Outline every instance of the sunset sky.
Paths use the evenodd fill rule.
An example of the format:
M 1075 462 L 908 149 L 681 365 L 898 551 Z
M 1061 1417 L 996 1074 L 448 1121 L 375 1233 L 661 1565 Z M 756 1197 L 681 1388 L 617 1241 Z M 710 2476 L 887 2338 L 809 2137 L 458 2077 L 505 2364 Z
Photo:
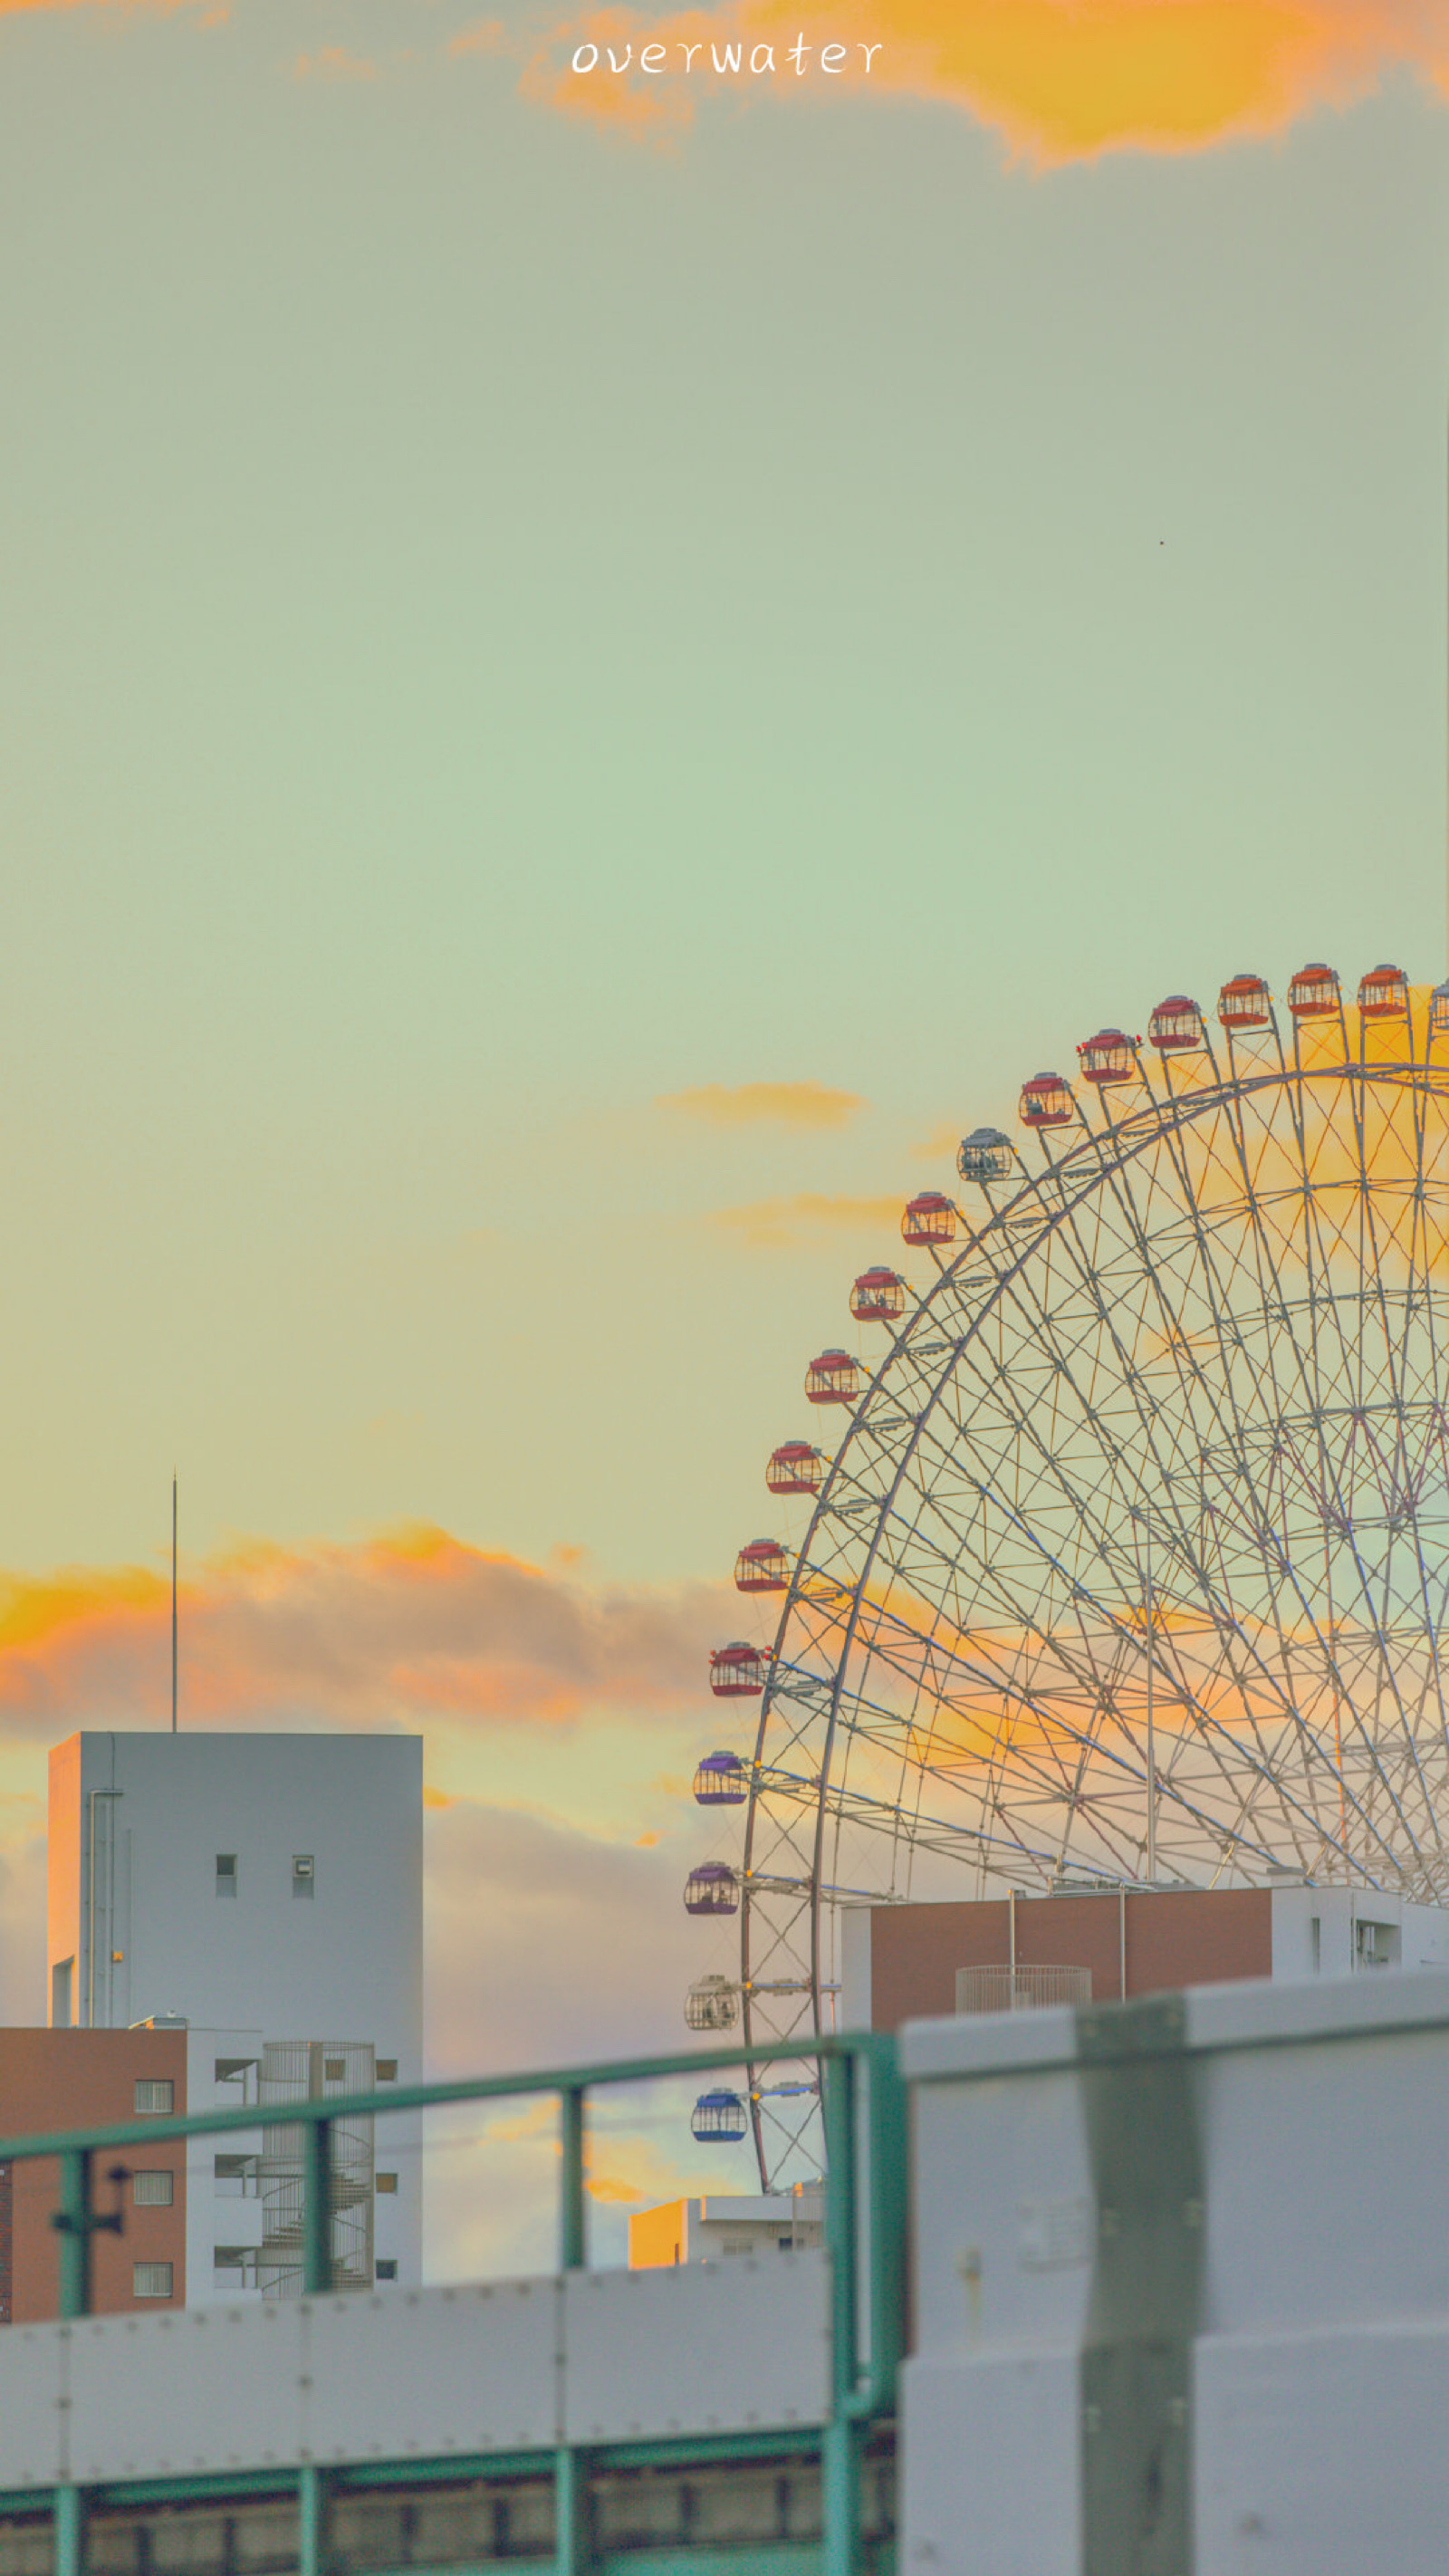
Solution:
M 1439 0 L 838 0 L 659 11 L 369 0 L 14 7 L 0 0 L 0 850 L 0 1201 L 6 1220 L 0 1396 L 0 2009 L 39 2012 L 29 1937 L 44 1746 L 77 1724 L 162 1722 L 170 1472 L 182 1478 L 186 1722 L 420 1726 L 428 1733 L 436 2053 L 450 2065 L 676 2039 L 681 1986 L 713 1958 L 679 1909 L 683 1871 L 710 1846 L 682 1784 L 720 1725 L 699 1677 L 708 1644 L 748 1628 L 721 1582 L 738 1543 L 772 1530 L 764 1455 L 810 1427 L 799 1382 L 916 1188 L 950 1184 L 952 1143 L 1105 1020 L 1139 1028 L 1162 993 L 1327 956 L 1350 978 L 1383 956 L 1431 982 L 1444 965 L 1445 405 L 1449 379 L 1449 20 Z M 838 81 L 785 62 L 798 36 L 857 49 Z M 775 67 L 716 76 L 682 52 L 737 44 Z M 573 74 L 574 53 L 612 46 L 627 71 Z M 528 1973 L 505 1994 L 495 1963 L 515 1941 Z

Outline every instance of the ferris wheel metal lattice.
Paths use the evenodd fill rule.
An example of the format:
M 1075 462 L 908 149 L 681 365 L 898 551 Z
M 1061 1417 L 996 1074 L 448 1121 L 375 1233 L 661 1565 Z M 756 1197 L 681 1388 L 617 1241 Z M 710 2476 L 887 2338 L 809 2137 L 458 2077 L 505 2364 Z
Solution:
M 1261 976 L 1236 976 L 1220 993 L 1214 1031 L 1187 995 L 1157 1006 L 1144 1039 L 1106 1028 L 1080 1046 L 1075 1084 L 1053 1070 L 1029 1077 L 1019 1097 L 1020 1144 L 988 1127 L 966 1137 L 957 1162 L 972 1214 L 938 1191 L 909 1202 L 901 1236 L 930 1272 L 909 1300 L 883 1265 L 855 1282 L 851 1312 L 890 1336 L 878 1361 L 827 1349 L 806 1372 L 806 1398 L 847 1413 L 833 1460 L 796 1441 L 772 1454 L 770 1492 L 805 1494 L 811 1517 L 797 1551 L 754 1541 L 736 1568 L 742 1591 L 787 1583 L 772 1644 L 730 1646 L 712 1661 L 715 1693 L 757 1705 L 740 1864 L 712 1888 L 739 1916 L 738 2016 L 743 2042 L 800 2038 L 802 2059 L 750 2084 L 751 2121 L 763 2184 L 781 2188 L 821 2162 L 810 2042 L 833 2025 L 841 1972 L 840 1911 L 853 1902 L 1047 1889 L 1064 1880 L 1231 1884 L 1286 1864 L 1324 1880 L 1449 1899 L 1444 1625 L 1449 1614 L 1449 987 L 1412 992 L 1400 968 L 1375 968 L 1346 1006 L 1333 970 L 1314 964 L 1293 977 L 1281 1017 Z

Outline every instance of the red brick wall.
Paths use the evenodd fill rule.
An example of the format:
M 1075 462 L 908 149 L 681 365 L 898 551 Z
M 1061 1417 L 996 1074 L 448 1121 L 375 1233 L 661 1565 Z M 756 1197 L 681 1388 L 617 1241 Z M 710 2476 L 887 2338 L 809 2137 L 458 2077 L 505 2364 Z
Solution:
M 137 2078 L 168 2079 L 174 2084 L 174 2109 L 185 2112 L 185 2032 L 0 2029 L 0 2138 L 134 2120 Z M 93 2237 L 93 2307 L 101 2312 L 145 2311 L 162 2302 L 133 2298 L 133 2265 L 139 2261 L 170 2261 L 173 2266 L 173 2307 L 185 2299 L 185 2142 L 175 2141 L 127 2154 L 100 2152 L 93 2162 L 93 2204 L 105 2213 L 116 2206 L 117 2190 L 105 2177 L 116 2162 L 174 2173 L 174 2202 L 168 2207 L 135 2207 L 129 2183 L 122 2188 L 125 2234 Z M 54 2317 L 58 2303 L 58 2238 L 49 2221 L 59 2198 L 58 2164 L 53 2160 L 17 2160 L 11 2168 L 10 2318 L 16 2323 Z
M 1020 1966 L 1081 1966 L 1091 1970 L 1093 2001 L 1116 2001 L 1121 1991 L 1122 1934 L 1125 1929 L 1127 1995 L 1271 1974 L 1271 1892 L 1265 1889 L 1147 1892 L 1021 1899 L 1016 1904 L 1016 1960 Z M 957 1968 L 1010 1963 L 1010 1926 L 1007 1900 L 876 1907 L 871 1916 L 872 2026 L 892 2030 L 906 2019 L 954 2013 Z

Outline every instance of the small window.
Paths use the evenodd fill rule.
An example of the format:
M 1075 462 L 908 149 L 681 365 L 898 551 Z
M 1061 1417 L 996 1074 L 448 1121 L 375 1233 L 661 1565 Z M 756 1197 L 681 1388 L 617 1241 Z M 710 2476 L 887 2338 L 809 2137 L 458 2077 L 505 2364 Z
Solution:
M 170 2114 L 174 2109 L 174 2082 L 169 2079 L 136 2079 L 134 2094 L 134 2108 L 137 2115 Z
M 292 1861 L 292 1894 L 294 1898 L 310 1898 L 314 1895 L 315 1875 L 315 1860 L 313 1855 L 294 1855 Z
M 237 1891 L 237 1854 L 219 1853 L 216 1857 L 216 1894 L 218 1898 L 235 1898 Z
M 396 2259 L 379 2259 L 375 2265 L 375 2276 L 378 2281 L 395 2281 L 398 2276 L 398 2264 Z
M 172 2206 L 175 2198 L 175 2176 L 171 2170 L 140 2170 L 133 2173 L 133 2201 L 136 2206 Z
M 378 2082 L 393 2082 L 397 2080 L 398 2060 L 390 2058 L 378 2058 L 375 2065 L 375 2075 Z
M 375 2177 L 376 2191 L 380 2194 L 396 2194 L 398 2190 L 398 2174 L 394 2172 L 380 2172 Z
M 133 2295 L 138 2299 L 170 2299 L 173 2294 L 173 2266 L 171 2262 L 138 2262 L 133 2265 Z
M 331 2083 L 340 2083 L 345 2081 L 346 2073 L 345 2059 L 341 2057 L 325 2057 L 324 2062 L 324 2081 Z

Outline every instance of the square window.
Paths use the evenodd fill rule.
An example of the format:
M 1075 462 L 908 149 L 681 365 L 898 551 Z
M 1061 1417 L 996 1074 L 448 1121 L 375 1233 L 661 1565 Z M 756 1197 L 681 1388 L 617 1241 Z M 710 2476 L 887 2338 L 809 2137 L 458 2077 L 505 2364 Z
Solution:
M 343 2057 L 325 2057 L 324 2062 L 324 2081 L 331 2083 L 341 2083 L 345 2081 L 346 2073 L 346 2063 Z
M 380 2194 L 396 2194 L 398 2190 L 398 2176 L 396 2172 L 377 2172 L 375 2179 L 376 2191 Z
M 174 2109 L 174 2082 L 169 2079 L 135 2079 L 134 2108 L 137 2115 L 170 2114 Z
M 216 1857 L 215 1867 L 216 1875 L 216 1893 L 219 1898 L 235 1898 L 237 1891 L 237 1854 L 218 1853 Z
M 378 2082 L 392 2082 L 397 2080 L 398 2061 L 394 2058 L 378 2058 L 375 2065 L 375 2075 Z
M 294 1898 L 310 1898 L 314 1895 L 315 1877 L 315 1860 L 313 1855 L 294 1855 L 292 1861 L 292 1894 Z
M 175 2172 L 168 2170 L 140 2170 L 133 2173 L 133 2203 L 137 2206 L 172 2206 L 175 2198 Z
M 137 2299 L 146 2298 L 170 2299 L 173 2294 L 173 2265 L 169 2262 L 138 2262 L 133 2265 L 133 2294 Z
M 398 2265 L 396 2259 L 379 2259 L 375 2265 L 375 2276 L 378 2281 L 395 2281 L 398 2276 Z

